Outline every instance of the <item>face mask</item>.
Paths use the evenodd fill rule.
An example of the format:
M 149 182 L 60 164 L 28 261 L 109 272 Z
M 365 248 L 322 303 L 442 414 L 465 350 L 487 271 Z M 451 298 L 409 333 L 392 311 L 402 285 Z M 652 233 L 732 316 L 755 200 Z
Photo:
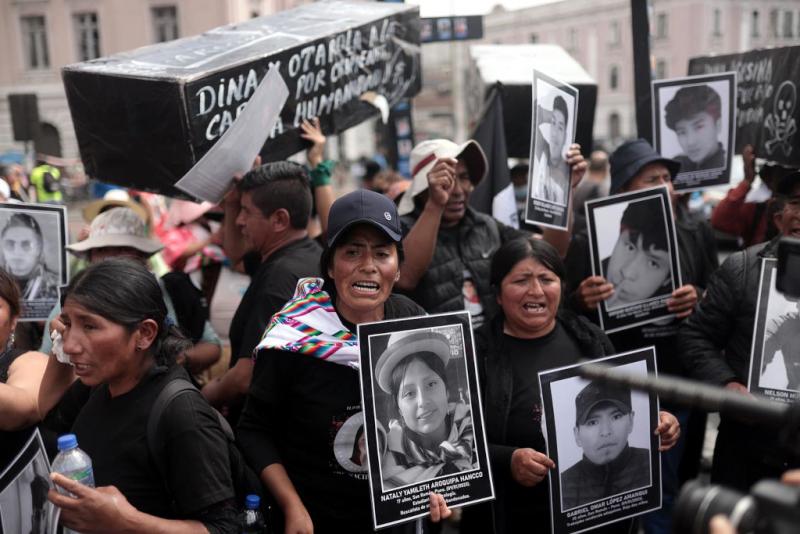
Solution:
M 523 185 L 519 186 L 514 186 L 514 192 L 515 200 L 518 202 L 524 202 L 527 197 L 527 185 Z

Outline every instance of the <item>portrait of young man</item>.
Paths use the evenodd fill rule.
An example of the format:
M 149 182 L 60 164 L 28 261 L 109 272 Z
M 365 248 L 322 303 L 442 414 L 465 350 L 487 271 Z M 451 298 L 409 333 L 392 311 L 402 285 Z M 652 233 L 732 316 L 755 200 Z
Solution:
M 536 145 L 536 169 L 535 184 L 533 192 L 534 197 L 561 205 L 566 205 L 569 191 L 569 168 L 564 158 L 569 113 L 566 101 L 559 93 L 553 99 L 552 109 L 548 109 L 542 106 L 537 106 Z M 542 132 L 547 129 L 547 136 Z
M 726 152 L 722 142 L 722 108 L 720 94 L 708 84 L 702 84 L 683 87 L 676 92 L 674 96 L 665 106 L 665 122 L 668 128 L 674 132 L 682 153 L 673 158 L 681 163 L 681 173 L 710 169 L 724 168 L 726 164 Z
M 575 443 L 582 451 L 582 459 L 561 473 L 562 510 L 567 510 L 614 495 L 650 485 L 650 450 L 629 445 L 629 437 L 633 431 L 635 414 L 632 408 L 630 388 L 592 381 L 579 392 L 575 399 L 576 419 L 573 431 Z
M 602 261 L 602 266 L 605 277 L 616 288 L 613 294 L 606 302 L 607 309 L 611 310 L 672 292 L 671 264 L 666 225 L 663 215 L 658 211 L 650 200 L 631 201 L 623 213 L 620 225 L 618 238 L 610 256 Z

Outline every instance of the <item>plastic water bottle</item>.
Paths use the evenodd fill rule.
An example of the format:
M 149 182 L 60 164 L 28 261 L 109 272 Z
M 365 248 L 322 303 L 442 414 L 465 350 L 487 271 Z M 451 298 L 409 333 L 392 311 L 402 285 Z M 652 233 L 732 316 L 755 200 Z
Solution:
M 267 534 L 267 529 L 266 523 L 260 511 L 260 497 L 257 495 L 248 495 L 245 500 L 245 506 L 240 518 L 240 532 L 243 534 Z
M 73 434 L 66 434 L 58 438 L 57 443 L 59 452 L 52 464 L 52 471 L 59 473 L 66 477 L 79 482 L 84 485 L 91 487 L 95 487 L 91 458 L 82 450 L 78 446 L 77 437 Z M 70 494 L 61 487 L 57 486 L 58 491 L 63 494 Z

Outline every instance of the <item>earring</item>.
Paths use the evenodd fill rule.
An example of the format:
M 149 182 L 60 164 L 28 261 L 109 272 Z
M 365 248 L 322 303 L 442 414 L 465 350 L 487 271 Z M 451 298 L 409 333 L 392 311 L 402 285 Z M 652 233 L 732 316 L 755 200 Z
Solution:
M 401 276 L 399 271 L 398 271 L 395 276 L 394 279 L 395 282 L 398 282 Z
M 6 349 L 9 350 L 13 348 L 15 344 L 15 333 L 12 331 L 10 335 L 9 339 L 7 343 Z

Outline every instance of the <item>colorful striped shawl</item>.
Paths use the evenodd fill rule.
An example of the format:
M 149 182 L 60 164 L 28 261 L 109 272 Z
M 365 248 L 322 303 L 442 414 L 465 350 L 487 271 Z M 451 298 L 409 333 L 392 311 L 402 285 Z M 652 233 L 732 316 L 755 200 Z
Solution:
M 301 278 L 298 282 L 293 298 L 278 312 L 273 316 L 254 352 L 256 358 L 259 351 L 266 349 L 276 349 L 294 352 L 322 359 L 334 363 L 358 369 L 359 349 L 356 335 L 348 330 L 342 323 L 334 308 L 329 294 L 322 290 L 323 280 L 319 278 Z

